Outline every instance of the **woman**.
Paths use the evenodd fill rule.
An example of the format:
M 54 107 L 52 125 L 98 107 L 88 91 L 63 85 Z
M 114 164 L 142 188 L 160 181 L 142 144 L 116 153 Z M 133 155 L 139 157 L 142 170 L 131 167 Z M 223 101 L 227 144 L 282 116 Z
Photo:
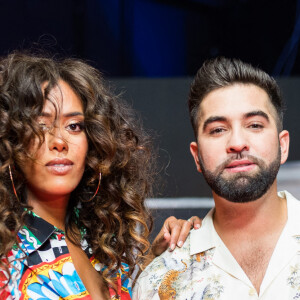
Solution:
M 144 263 L 149 246 L 147 239 L 151 225 L 151 218 L 144 205 L 144 198 L 150 194 L 153 173 L 151 149 L 148 138 L 136 123 L 132 112 L 107 90 L 98 71 L 81 61 L 72 59 L 58 60 L 19 53 L 13 53 L 0 61 L 0 200 L 0 260 L 2 288 L 0 294 L 0 299 L 130 299 L 131 290 L 129 282 L 135 267 Z M 179 235 L 178 226 L 175 222 L 174 239 Z M 184 236 L 191 225 L 184 222 Z M 162 245 L 157 247 L 156 254 L 162 251 Z M 157 240 L 162 241 L 163 230 Z

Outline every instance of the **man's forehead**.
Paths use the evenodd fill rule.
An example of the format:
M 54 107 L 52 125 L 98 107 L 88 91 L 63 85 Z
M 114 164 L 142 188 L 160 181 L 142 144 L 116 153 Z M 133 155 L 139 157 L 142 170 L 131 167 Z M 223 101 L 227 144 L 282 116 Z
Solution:
M 244 115 L 251 111 L 263 111 L 267 114 L 276 119 L 276 110 L 265 90 L 253 84 L 244 84 L 239 83 L 213 90 L 205 96 L 200 104 L 198 112 L 198 126 L 208 118 L 215 115 L 221 116 L 232 117 L 236 115 Z

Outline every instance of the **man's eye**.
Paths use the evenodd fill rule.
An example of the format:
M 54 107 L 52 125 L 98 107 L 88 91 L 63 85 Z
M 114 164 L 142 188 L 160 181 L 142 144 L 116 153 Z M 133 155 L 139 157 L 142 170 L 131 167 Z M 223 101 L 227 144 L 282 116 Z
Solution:
M 216 135 L 220 134 L 226 130 L 223 128 L 216 128 L 209 131 L 210 136 L 211 135 Z
M 254 129 L 259 129 L 263 128 L 263 125 L 256 123 L 254 123 L 249 126 Z

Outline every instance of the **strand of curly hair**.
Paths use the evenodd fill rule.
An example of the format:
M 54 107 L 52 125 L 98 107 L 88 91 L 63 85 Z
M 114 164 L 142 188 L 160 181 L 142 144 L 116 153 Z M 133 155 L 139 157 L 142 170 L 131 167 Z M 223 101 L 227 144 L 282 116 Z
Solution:
M 56 60 L 47 57 L 15 52 L 0 60 L 0 256 L 0 267 L 9 272 L 9 265 L 5 257 L 17 240 L 17 233 L 24 223 L 25 207 L 30 210 L 26 203 L 26 181 L 20 169 L 27 159 L 35 159 L 27 150 L 34 139 L 38 138 L 41 146 L 44 140 L 44 134 L 36 120 L 41 113 L 49 92 L 62 80 L 68 83 L 81 100 L 84 108 L 85 130 L 89 145 L 83 178 L 71 195 L 65 223 L 67 236 L 73 243 L 78 244 L 77 227 L 83 225 L 87 230 L 86 240 L 90 243 L 95 257 L 108 268 L 101 274 L 107 283 L 115 287 L 112 276 L 121 266 L 122 261 L 129 266 L 128 276 L 131 276 L 136 265 L 142 265 L 149 247 L 148 234 L 153 222 L 144 204 L 145 197 L 150 195 L 154 172 L 152 148 L 148 137 L 142 129 L 133 112 L 107 89 L 101 75 L 96 69 L 79 60 L 73 59 Z M 8 164 L 13 166 L 13 175 L 20 202 L 15 198 L 9 179 Z M 73 208 L 81 202 L 79 225 L 73 213 Z M 101 187 L 96 197 L 90 200 L 97 187 L 99 172 L 102 173 Z M 47 82 L 44 92 L 40 87 Z

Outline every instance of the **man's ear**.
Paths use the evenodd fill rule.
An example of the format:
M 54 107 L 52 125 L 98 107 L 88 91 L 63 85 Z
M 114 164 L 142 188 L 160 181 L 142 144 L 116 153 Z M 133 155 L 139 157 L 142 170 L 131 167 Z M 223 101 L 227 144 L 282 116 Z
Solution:
M 198 144 L 195 142 L 191 142 L 190 145 L 190 151 L 194 159 L 198 172 L 202 172 L 201 167 L 199 162 L 198 149 Z
M 279 136 L 279 140 L 281 151 L 281 164 L 284 164 L 286 161 L 288 157 L 289 149 L 289 145 L 290 139 L 289 132 L 286 130 L 284 130 L 280 132 Z

